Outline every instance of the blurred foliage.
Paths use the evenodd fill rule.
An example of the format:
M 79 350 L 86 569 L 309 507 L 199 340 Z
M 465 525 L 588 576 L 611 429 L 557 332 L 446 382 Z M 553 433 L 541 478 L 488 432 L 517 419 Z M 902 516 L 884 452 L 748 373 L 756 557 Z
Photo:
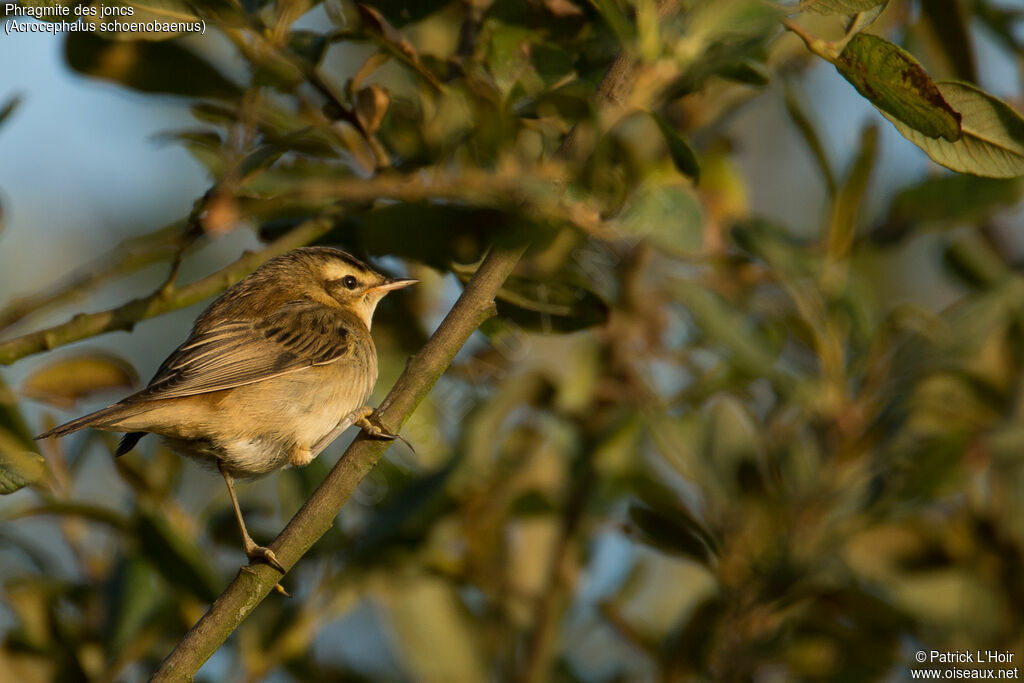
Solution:
M 384 302 L 375 328 L 385 390 L 452 300 L 450 284 L 469 277 L 489 246 L 529 241 L 531 249 L 498 298 L 498 310 L 403 430 L 417 452 L 395 448 L 364 482 L 333 528 L 283 581 L 296 598 L 270 597 L 203 670 L 201 680 L 854 680 L 905 679 L 917 650 L 1001 650 L 1024 656 L 1024 263 L 1009 210 L 1020 204 L 1024 123 L 1013 107 L 974 85 L 976 25 L 1019 64 L 1019 11 L 988 0 L 937 1 L 807 0 L 782 7 L 757 0 L 500 0 L 400 1 L 198 0 L 191 4 L 120 1 L 152 16 L 196 16 L 208 25 L 204 38 L 154 33 L 115 37 L 72 32 L 63 41 L 71 69 L 140 92 L 188 98 L 196 127 L 165 136 L 189 150 L 213 178 L 177 243 L 181 249 L 236 228 L 274 240 L 313 216 L 343 214 L 320 241 L 405 268 L 425 282 L 416 295 Z M 0 385 L 0 489 L 8 493 L 0 525 L 3 595 L 10 617 L 0 653 L 0 680 L 138 680 L 152 670 L 228 580 L 241 555 L 227 498 L 221 490 L 196 503 L 194 471 L 157 445 L 111 463 L 114 440 L 94 433 L 34 446 L 21 411 L 31 402 L 40 419 L 136 381 L 133 370 L 115 357 L 87 352 L 42 360 L 17 391 Z M 828 192 L 819 232 L 809 236 L 749 213 L 748 178 L 739 172 L 727 121 L 747 103 L 773 98 L 784 104 Z M 859 209 L 879 192 L 870 182 L 878 160 L 879 127 L 866 126 L 846 169 L 830 159 L 803 84 L 807 65 L 824 58 L 932 160 L 969 176 L 939 170 L 908 182 L 876 218 Z M 240 492 L 257 539 L 270 537 L 320 482 L 328 465 L 324 459 L 274 476 L 277 496 Z M 939 306 L 904 300 L 888 290 L 913 271 L 907 254 L 930 250 L 945 270 L 948 296 Z M 170 256 L 166 229 L 129 250 L 139 266 Z M 603 106 L 594 94 L 619 53 L 626 81 Z M 101 495 L 85 495 L 78 481 L 95 468 L 111 472 Z M 60 287 L 31 305 L 68 304 Z M 104 278 L 73 280 L 83 290 Z

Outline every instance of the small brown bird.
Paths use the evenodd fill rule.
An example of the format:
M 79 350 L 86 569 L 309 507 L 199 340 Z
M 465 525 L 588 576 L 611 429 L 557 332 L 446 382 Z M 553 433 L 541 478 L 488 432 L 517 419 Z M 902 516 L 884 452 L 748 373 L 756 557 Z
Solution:
M 344 429 L 356 424 L 375 437 L 397 438 L 367 420 L 374 410 L 365 404 L 377 379 L 377 356 L 370 332 L 374 309 L 386 293 L 416 283 L 414 279 L 388 279 L 343 251 L 322 247 L 300 248 L 271 260 L 227 290 L 199 316 L 187 340 L 165 360 L 147 387 L 115 404 L 52 429 L 36 438 L 60 437 L 87 427 L 125 433 L 116 452 L 117 457 L 130 451 L 147 432 L 159 435 L 176 452 L 216 466 L 225 479 L 249 560 L 262 560 L 285 572 L 272 551 L 255 543 L 246 530 L 234 489 L 233 478 L 259 476 L 288 465 L 303 466 L 314 460 Z

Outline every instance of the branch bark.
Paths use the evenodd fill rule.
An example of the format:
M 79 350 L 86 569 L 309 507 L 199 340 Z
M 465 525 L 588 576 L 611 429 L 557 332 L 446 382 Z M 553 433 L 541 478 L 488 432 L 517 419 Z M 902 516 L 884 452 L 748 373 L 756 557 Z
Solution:
M 381 425 L 393 433 L 397 431 L 444 372 L 456 354 L 479 324 L 493 313 L 494 297 L 525 250 L 525 245 L 519 248 L 492 252 L 486 257 L 445 319 L 417 355 L 413 357 L 377 412 Z M 201 619 L 189 630 L 153 676 L 152 681 L 189 681 L 202 665 L 266 596 L 278 581 L 279 573 L 265 564 L 243 566 L 232 582 Z M 332 525 L 336 516 L 361 481 L 375 465 L 390 443 L 369 438 L 361 433 L 346 451 L 321 484 L 270 546 L 282 564 L 289 570 Z

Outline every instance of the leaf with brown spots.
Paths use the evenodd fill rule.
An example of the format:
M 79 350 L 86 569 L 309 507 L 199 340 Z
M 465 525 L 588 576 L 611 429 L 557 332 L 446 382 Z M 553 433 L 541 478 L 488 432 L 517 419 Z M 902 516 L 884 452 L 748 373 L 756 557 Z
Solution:
M 961 115 L 947 102 L 942 93 L 921 65 L 908 53 L 899 47 L 877 36 L 861 33 L 853 37 L 834 62 L 837 69 L 859 92 L 885 114 L 900 121 L 929 138 L 944 138 L 952 143 L 961 137 Z
M 943 139 L 927 137 L 893 117 L 886 115 L 905 137 L 923 150 L 936 162 L 954 171 L 989 177 L 1006 178 L 1024 176 L 1024 118 L 1008 104 L 970 84 L 954 81 L 940 81 L 937 85 L 946 100 L 962 114 L 962 137 L 953 143 Z

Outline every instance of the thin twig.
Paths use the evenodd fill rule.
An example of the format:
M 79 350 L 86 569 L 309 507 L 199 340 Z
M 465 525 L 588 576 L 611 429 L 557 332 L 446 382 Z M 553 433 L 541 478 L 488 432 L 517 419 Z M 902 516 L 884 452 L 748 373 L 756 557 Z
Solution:
M 247 253 L 232 263 L 216 272 L 180 288 L 168 296 L 161 288 L 152 294 L 108 310 L 89 314 L 79 314 L 64 323 L 0 343 L 0 365 L 8 365 L 21 358 L 111 331 L 122 330 L 130 331 L 137 322 L 199 302 L 227 288 L 271 258 L 309 243 L 330 230 L 336 224 L 333 210 L 299 225 L 260 251 Z
M 493 298 L 526 249 L 491 251 L 442 323 L 417 355 L 413 357 L 378 411 L 379 423 L 395 433 L 430 390 L 472 333 L 493 309 Z M 152 681 L 189 681 L 202 665 L 270 592 L 281 576 L 268 565 L 258 564 L 242 567 L 232 582 L 204 615 L 181 640 L 153 676 Z M 336 516 L 361 481 L 375 465 L 391 442 L 372 439 L 361 433 L 349 447 L 322 483 L 270 546 L 284 567 L 291 568 L 332 525 Z
M 346 177 L 328 180 L 304 180 L 293 188 L 282 188 L 275 196 L 267 198 L 244 198 L 244 205 L 247 214 L 271 213 L 275 208 L 323 200 L 365 203 L 386 199 L 413 202 L 444 199 L 488 207 L 505 206 L 544 223 L 565 222 L 586 233 L 602 239 L 614 239 L 620 235 L 605 225 L 597 209 L 582 202 L 572 200 L 556 189 L 564 185 L 566 174 L 562 164 L 542 164 L 522 169 L 521 173 L 468 170 L 460 174 L 419 172 L 407 175 L 384 173 L 371 178 Z
M 143 236 L 127 239 L 96 261 L 45 293 L 15 298 L 0 311 L 0 330 L 7 329 L 31 315 L 46 311 L 77 300 L 96 287 L 110 280 L 136 271 L 165 258 L 175 250 L 181 231 L 180 221 Z

